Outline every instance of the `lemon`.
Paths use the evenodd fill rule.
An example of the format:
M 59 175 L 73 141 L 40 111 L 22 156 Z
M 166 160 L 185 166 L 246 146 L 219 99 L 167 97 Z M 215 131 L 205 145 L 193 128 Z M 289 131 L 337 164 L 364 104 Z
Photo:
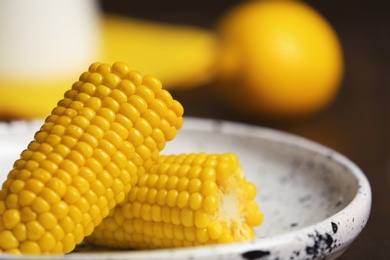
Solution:
M 243 2 L 226 13 L 220 20 L 217 29 L 221 47 L 216 87 L 218 96 L 239 111 L 252 115 L 258 115 L 281 119 L 288 119 L 308 116 L 318 112 L 326 107 L 335 97 L 340 87 L 344 70 L 343 54 L 340 42 L 336 33 L 327 20 L 316 10 L 303 2 L 297 1 L 264 1 Z

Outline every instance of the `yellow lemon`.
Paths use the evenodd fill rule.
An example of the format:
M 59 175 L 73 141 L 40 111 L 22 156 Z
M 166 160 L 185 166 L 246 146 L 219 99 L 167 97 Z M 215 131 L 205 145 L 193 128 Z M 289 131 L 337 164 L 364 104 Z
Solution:
M 261 115 L 280 119 L 301 117 L 311 115 L 323 109 L 333 100 L 341 84 L 344 68 L 343 56 L 340 42 L 334 30 L 326 19 L 317 11 L 303 2 L 297 1 L 264 1 L 247 2 L 240 4 L 224 15 L 221 19 L 217 30 L 221 46 L 221 53 L 216 89 L 219 96 L 238 110 L 251 115 Z

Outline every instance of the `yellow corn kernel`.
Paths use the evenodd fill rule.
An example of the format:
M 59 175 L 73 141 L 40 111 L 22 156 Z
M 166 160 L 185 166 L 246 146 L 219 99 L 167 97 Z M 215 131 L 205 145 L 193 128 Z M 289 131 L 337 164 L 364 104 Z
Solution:
M 79 79 L 57 104 L 35 135 L 33 140 L 21 154 L 3 185 L 0 194 L 0 252 L 27 253 L 66 253 L 72 251 L 76 244 L 80 242 L 109 214 L 110 210 L 123 201 L 133 186 L 152 163 L 158 159 L 160 150 L 164 148 L 167 141 L 171 141 L 183 123 L 183 108 L 162 86 L 159 80 L 151 76 L 142 77 L 138 72 L 131 70 L 127 64 L 118 62 L 112 65 L 101 63 L 93 63 L 86 72 L 82 73 Z M 132 215 L 139 216 L 140 209 L 143 213 L 146 221 L 153 220 L 151 213 L 157 209 L 142 204 L 133 207 Z M 140 195 L 143 201 L 164 201 L 166 193 L 160 191 L 153 192 L 146 197 L 146 193 Z M 125 237 L 119 232 L 116 237 Z
M 237 156 L 233 154 L 210 154 L 200 153 L 197 154 L 161 155 L 156 162 L 147 169 L 124 202 L 114 208 L 110 216 L 105 219 L 85 241 L 97 245 L 118 248 L 132 248 L 136 249 L 191 246 L 234 242 L 253 239 L 254 235 L 253 227 L 260 225 L 263 219 L 263 215 L 254 199 L 256 195 L 256 187 L 247 181 L 238 162 Z M 121 233 L 127 239 L 117 239 L 113 236 L 116 232 Z M 114 217 L 119 214 L 123 218 L 119 221 Z M 250 194 L 246 194 L 249 186 Z

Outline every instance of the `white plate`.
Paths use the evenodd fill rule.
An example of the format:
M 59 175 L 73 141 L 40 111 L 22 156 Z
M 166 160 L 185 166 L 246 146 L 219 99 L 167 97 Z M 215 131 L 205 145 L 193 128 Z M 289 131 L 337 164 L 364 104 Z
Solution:
M 368 180 L 355 164 L 335 151 L 303 138 L 270 129 L 230 122 L 190 118 L 186 118 L 183 129 L 179 131 L 176 139 L 168 144 L 163 153 L 199 152 L 203 151 L 213 153 L 235 152 L 238 156 L 248 179 L 254 182 L 258 188 L 257 200 L 266 217 L 263 224 L 256 229 L 256 237 L 254 241 L 224 245 L 162 250 L 106 251 L 88 248 L 79 247 L 78 251 L 64 256 L 51 256 L 51 259 L 99 259 L 103 260 L 136 259 L 283 259 L 334 259 L 344 252 L 365 226 L 369 216 L 371 205 L 371 192 Z M 10 124 L 0 124 L 0 176 L 3 181 L 14 160 L 18 158 L 19 154 L 26 146 L 42 122 L 14 122 Z M 0 259 L 9 259 L 11 255 L 0 255 Z M 18 257 L 18 259 L 31 259 L 35 257 Z

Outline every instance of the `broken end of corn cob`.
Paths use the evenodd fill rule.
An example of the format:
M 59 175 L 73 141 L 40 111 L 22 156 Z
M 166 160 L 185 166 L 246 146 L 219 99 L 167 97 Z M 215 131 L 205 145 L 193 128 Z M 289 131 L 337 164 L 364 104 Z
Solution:
M 254 227 L 262 224 L 263 216 L 255 200 L 256 190 L 254 184 L 246 180 L 236 155 L 229 153 L 220 155 L 200 153 L 198 154 L 164 155 L 159 157 L 158 161 L 142 176 L 129 194 L 126 201 L 115 207 L 110 214 L 95 230 L 92 235 L 86 238 L 86 242 L 101 246 L 131 249 L 164 248 L 230 243 L 254 239 Z
M 183 123 L 183 108 L 180 103 L 173 99 L 169 92 L 163 89 L 160 81 L 152 76 L 143 76 L 123 62 L 117 62 L 112 65 L 101 63 L 93 63 L 58 103 L 26 149 L 15 163 L 0 191 L 0 252 L 24 254 L 59 254 L 71 252 L 77 244 L 93 231 L 117 204 L 123 201 L 133 185 L 137 182 L 138 176 L 156 160 L 167 141 L 172 140 Z
M 264 217 L 262 211 L 261 212 L 255 199 L 257 191 L 256 186 L 251 182 L 247 181 L 241 167 L 238 163 L 238 159 L 236 155 L 229 153 L 220 156 L 217 168 L 217 178 L 216 183 L 218 188 L 217 197 L 219 208 L 214 212 L 212 217 L 213 221 L 220 220 L 222 228 L 222 233 L 217 239 L 218 242 L 233 242 L 254 239 L 255 234 L 254 233 L 253 227 L 259 226 L 263 221 Z M 226 230 L 230 230 L 231 238 L 228 231 Z

